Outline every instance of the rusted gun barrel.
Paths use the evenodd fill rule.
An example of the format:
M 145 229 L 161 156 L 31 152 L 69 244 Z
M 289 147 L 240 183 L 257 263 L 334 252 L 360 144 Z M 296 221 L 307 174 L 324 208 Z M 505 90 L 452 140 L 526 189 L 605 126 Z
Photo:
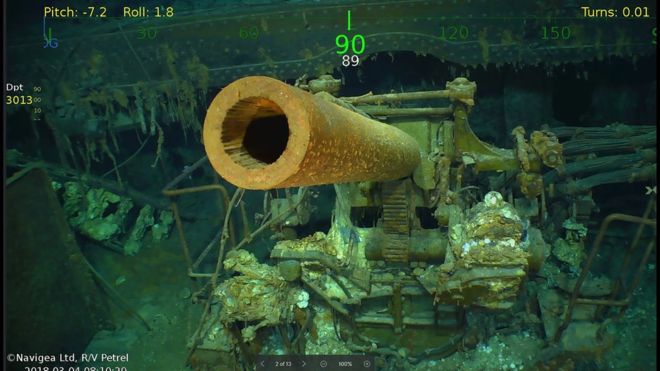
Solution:
M 205 149 L 212 166 L 224 178 L 236 186 L 248 189 L 266 189 L 360 181 L 381 181 L 394 180 L 411 174 L 420 161 L 420 148 L 415 139 L 399 129 L 365 117 L 321 98 L 272 78 L 260 76 L 251 76 L 234 81 L 217 94 L 209 107 L 204 121 L 203 138 Z

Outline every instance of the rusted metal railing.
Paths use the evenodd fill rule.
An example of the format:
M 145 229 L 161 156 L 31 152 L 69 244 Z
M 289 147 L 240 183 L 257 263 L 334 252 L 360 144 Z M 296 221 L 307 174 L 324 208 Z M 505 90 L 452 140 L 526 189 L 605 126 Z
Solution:
M 206 155 L 186 169 L 178 176 L 164 187 L 162 193 L 170 199 L 171 203 L 171 209 L 174 215 L 176 226 L 184 256 L 186 260 L 189 278 L 211 278 L 214 273 L 204 273 L 196 271 L 201 263 L 211 250 L 213 246 L 216 246 L 222 234 L 222 230 L 219 231 L 194 261 L 193 260 L 188 242 L 186 238 L 180 213 L 176 198 L 182 195 L 203 192 L 216 191 L 220 192 L 223 209 L 226 209 L 229 203 L 229 198 L 227 189 L 219 183 L 178 189 L 176 188 L 180 183 L 186 179 L 197 169 L 209 162 Z M 232 246 L 236 246 L 235 235 L 233 232 L 233 224 L 230 220 L 230 228 L 229 236 Z
M 236 235 L 233 220 L 230 214 L 222 216 L 228 220 L 228 231 L 223 233 L 223 228 L 219 230 L 196 258 L 192 257 L 190 246 L 185 235 L 181 214 L 176 198 L 182 195 L 203 192 L 216 191 L 220 192 L 222 203 L 221 207 L 226 212 L 230 205 L 228 190 L 220 184 L 217 176 L 215 184 L 204 185 L 177 189 L 176 187 L 196 170 L 209 161 L 205 155 L 189 167 L 164 187 L 161 193 L 170 198 L 172 210 L 183 253 L 187 264 L 188 274 L 190 278 L 213 278 L 215 273 L 201 272 L 196 271 L 202 262 L 214 248 L 218 246 L 224 234 L 230 243 L 230 250 L 242 248 L 252 241 L 257 235 L 283 220 L 288 215 L 299 207 L 303 201 L 305 192 L 295 201 L 291 201 L 288 209 L 278 215 L 272 215 L 266 211 L 266 200 L 264 204 L 264 216 L 262 222 L 254 231 L 250 231 L 246 209 L 242 203 L 238 209 L 241 213 L 241 219 L 243 223 L 243 238 L 240 242 L 236 242 Z M 232 207 L 240 205 L 232 205 Z
M 608 215 L 602 223 L 592 248 L 573 290 L 563 321 L 557 330 L 552 341 L 559 341 L 563 332 L 571 322 L 574 308 L 576 304 L 589 304 L 601 306 L 612 306 L 620 308 L 618 316 L 622 315 L 629 305 L 631 301 L 633 293 L 639 283 L 649 258 L 655 247 L 655 236 L 651 240 L 646 247 L 641 260 L 629 287 L 627 287 L 626 293 L 622 300 L 615 300 L 619 288 L 623 286 L 623 278 L 627 272 L 631 257 L 641 239 L 642 234 L 645 227 L 651 227 L 656 234 L 656 220 L 649 217 L 655 205 L 655 198 L 651 198 L 644 213 L 643 217 L 634 216 L 625 214 L 616 213 Z M 579 298 L 580 289 L 587 276 L 593 263 L 595 257 L 601 248 L 602 242 L 609 226 L 613 221 L 618 221 L 639 224 L 639 227 L 628 250 L 622 266 L 621 272 L 613 290 L 608 299 L 593 299 Z

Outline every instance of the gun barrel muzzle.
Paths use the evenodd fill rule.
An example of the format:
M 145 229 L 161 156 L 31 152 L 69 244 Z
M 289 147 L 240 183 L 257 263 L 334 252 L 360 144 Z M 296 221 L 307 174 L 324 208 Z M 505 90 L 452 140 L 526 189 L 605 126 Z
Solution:
M 203 139 L 206 152 L 213 167 L 224 179 L 239 187 L 249 189 L 266 189 L 361 181 L 381 181 L 394 180 L 410 175 L 420 161 L 420 146 L 413 137 L 392 126 L 373 120 L 302 90 L 272 78 L 261 76 L 251 76 L 234 81 L 218 93 L 209 106 L 204 122 Z

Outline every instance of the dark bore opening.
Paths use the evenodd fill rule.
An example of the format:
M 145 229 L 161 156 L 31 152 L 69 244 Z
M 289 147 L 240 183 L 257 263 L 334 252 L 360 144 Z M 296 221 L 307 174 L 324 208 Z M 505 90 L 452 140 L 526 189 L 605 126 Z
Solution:
M 241 100 L 228 110 L 222 126 L 221 137 L 226 153 L 238 164 L 246 168 L 253 169 L 264 167 L 275 162 L 283 154 L 286 149 L 290 132 L 287 117 L 277 104 L 267 99 L 258 97 Z
M 276 116 L 260 118 L 253 121 L 248 125 L 243 142 L 243 146 L 250 155 L 257 160 L 269 164 L 275 162 L 281 155 L 284 151 L 287 145 L 289 133 L 288 123 L 285 115 L 280 115 Z

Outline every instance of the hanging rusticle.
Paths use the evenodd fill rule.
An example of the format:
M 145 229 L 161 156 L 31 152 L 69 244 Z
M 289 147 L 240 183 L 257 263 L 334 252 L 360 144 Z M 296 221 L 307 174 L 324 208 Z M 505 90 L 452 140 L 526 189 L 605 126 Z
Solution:
M 153 168 L 155 167 L 157 163 L 161 156 L 163 146 L 164 142 L 164 133 L 162 127 L 156 123 L 154 122 L 157 127 L 158 131 L 157 150 L 155 159 L 151 166 Z
M 137 85 L 133 86 L 133 90 L 135 97 L 135 104 L 137 112 L 137 118 L 140 124 L 140 127 L 143 134 L 147 134 L 146 122 L 144 117 L 143 100 L 141 94 L 140 89 Z

